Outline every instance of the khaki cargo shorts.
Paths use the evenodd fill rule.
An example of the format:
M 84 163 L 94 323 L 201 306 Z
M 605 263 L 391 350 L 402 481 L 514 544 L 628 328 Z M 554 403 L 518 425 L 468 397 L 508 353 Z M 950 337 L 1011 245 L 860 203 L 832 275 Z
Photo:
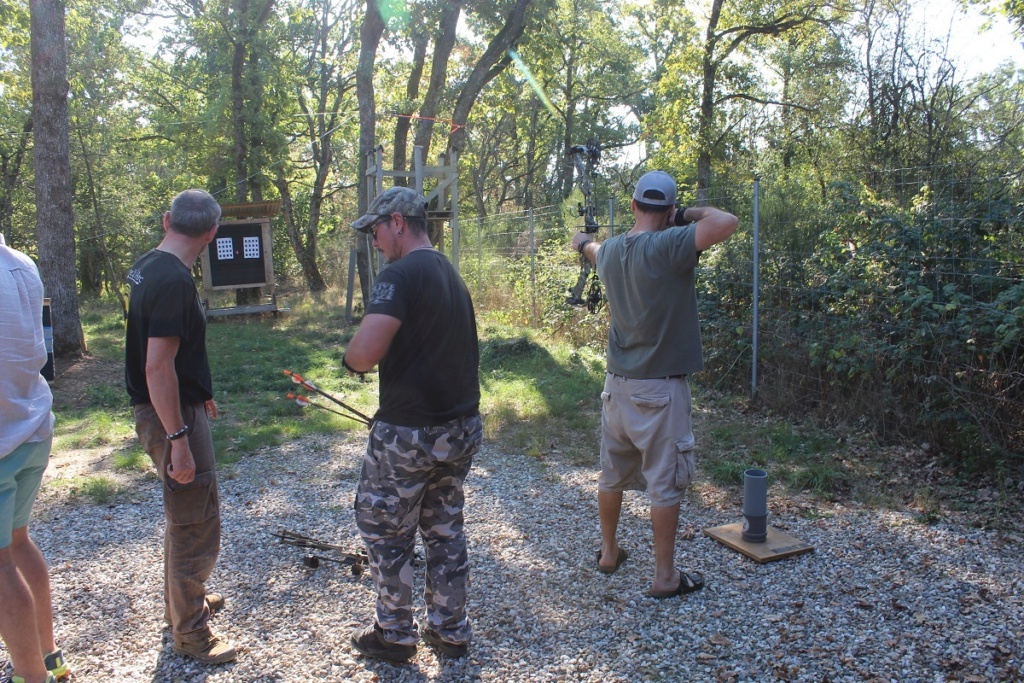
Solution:
M 626 490 L 647 490 L 652 508 L 678 505 L 695 474 L 694 446 L 691 418 L 692 401 L 688 380 L 685 376 L 660 379 L 629 379 L 609 373 L 606 377 L 602 399 L 601 472 L 598 483 L 599 491 L 620 492 Z

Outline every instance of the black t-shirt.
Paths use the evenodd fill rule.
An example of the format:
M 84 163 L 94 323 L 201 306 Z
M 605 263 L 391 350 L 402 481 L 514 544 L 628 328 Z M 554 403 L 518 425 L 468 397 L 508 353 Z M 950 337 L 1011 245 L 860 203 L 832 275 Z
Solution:
M 420 427 L 436 425 L 478 412 L 480 395 L 478 374 L 479 354 L 474 308 L 466 286 L 446 257 L 435 249 L 417 249 L 385 268 L 372 288 L 367 313 L 388 315 L 403 321 L 380 365 L 380 407 L 376 415 L 379 420 L 407 427 Z
M 125 370 L 126 387 L 133 405 L 151 403 L 145 372 L 148 338 L 153 337 L 179 337 L 180 343 L 175 359 L 175 368 L 179 384 L 180 403 L 185 404 L 200 403 L 212 398 L 212 382 L 205 341 L 206 333 L 206 316 L 189 269 L 173 254 L 154 249 L 139 258 L 128 273 L 130 293 L 126 335 Z

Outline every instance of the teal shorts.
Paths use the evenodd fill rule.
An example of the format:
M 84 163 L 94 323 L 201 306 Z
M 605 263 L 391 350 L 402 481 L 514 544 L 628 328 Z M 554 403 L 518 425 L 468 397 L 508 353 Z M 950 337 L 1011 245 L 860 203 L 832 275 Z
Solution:
M 24 443 L 8 455 L 0 460 L 0 549 L 8 547 L 12 542 L 12 531 L 27 526 L 31 516 L 31 511 L 42 480 L 43 474 L 48 464 L 52 441 L 52 437 L 42 441 Z

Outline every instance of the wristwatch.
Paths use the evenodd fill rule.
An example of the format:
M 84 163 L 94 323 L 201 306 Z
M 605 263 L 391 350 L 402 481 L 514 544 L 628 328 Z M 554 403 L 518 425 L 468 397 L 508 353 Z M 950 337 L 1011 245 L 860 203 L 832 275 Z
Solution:
M 168 434 L 164 437 L 169 441 L 173 441 L 179 439 L 188 435 L 191 431 L 191 427 L 185 424 L 182 428 L 175 432 Z

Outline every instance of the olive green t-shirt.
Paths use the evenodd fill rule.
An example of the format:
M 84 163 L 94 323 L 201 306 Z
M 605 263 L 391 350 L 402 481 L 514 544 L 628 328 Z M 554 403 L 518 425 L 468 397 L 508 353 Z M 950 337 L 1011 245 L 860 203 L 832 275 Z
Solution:
M 633 380 L 691 374 L 704 368 L 694 275 L 699 256 L 695 246 L 695 224 L 653 232 L 618 235 L 602 243 L 597 254 L 597 272 L 604 286 L 611 315 L 607 352 L 607 371 Z

